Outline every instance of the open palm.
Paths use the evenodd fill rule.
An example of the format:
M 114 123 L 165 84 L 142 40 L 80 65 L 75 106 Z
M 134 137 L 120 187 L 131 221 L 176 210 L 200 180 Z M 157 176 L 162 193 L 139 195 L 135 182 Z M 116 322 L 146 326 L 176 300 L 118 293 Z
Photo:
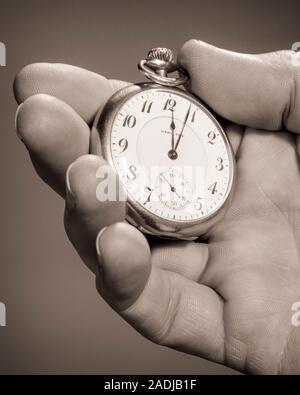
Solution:
M 97 111 L 114 91 L 125 85 L 118 81 L 109 81 L 98 75 L 71 66 L 42 64 L 28 66 L 19 73 L 15 82 L 15 94 L 20 106 L 17 118 L 18 133 L 28 149 L 37 172 L 47 183 L 66 199 L 65 225 L 68 235 L 81 257 L 96 275 L 98 291 L 114 309 L 144 335 L 157 343 L 206 358 L 249 373 L 300 373 L 300 330 L 292 324 L 292 304 L 300 300 L 300 262 L 299 258 L 300 226 L 300 174 L 296 133 L 300 131 L 299 88 L 299 54 L 286 52 L 254 56 L 236 54 L 218 49 L 200 42 L 190 41 L 182 49 L 179 60 L 190 73 L 191 83 L 190 89 L 212 107 L 218 114 L 234 123 L 226 126 L 237 160 L 238 180 L 233 201 L 224 219 L 207 234 L 202 242 L 188 242 L 147 240 L 138 230 L 123 222 L 125 215 L 125 205 L 121 202 L 100 202 L 96 200 L 97 169 L 106 163 L 101 156 L 101 148 L 97 134 L 89 128 Z
M 292 305 L 300 299 L 300 264 L 299 255 L 300 237 L 299 230 L 300 218 L 299 203 L 300 183 L 299 162 L 297 157 L 295 139 L 290 133 L 272 133 L 246 129 L 237 154 L 238 173 L 239 177 L 234 201 L 224 220 L 214 228 L 209 237 L 209 259 L 201 281 L 215 289 L 223 300 L 223 320 L 224 334 L 223 361 L 229 365 L 248 372 L 267 373 L 299 371 L 299 355 L 300 337 L 299 329 L 292 326 Z

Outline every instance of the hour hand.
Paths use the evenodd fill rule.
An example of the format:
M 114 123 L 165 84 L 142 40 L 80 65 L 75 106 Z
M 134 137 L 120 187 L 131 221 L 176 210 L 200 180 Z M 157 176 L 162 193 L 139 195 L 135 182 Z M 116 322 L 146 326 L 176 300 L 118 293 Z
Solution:
M 172 109 L 170 109 L 172 116 L 172 120 L 170 126 L 172 136 L 171 141 L 171 148 L 168 153 L 169 158 L 173 160 L 177 158 L 177 154 L 175 150 L 175 130 L 176 128 L 174 120 L 174 110 Z
M 170 127 L 172 134 L 171 150 L 174 151 L 175 141 L 175 128 L 176 128 L 174 120 L 174 111 L 175 110 L 171 109 L 172 119 L 170 126 Z

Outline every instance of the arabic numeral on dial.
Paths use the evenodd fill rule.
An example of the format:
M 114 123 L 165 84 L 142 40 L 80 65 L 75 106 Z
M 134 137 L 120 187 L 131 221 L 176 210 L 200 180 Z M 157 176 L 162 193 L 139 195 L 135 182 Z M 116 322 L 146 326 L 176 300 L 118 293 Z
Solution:
M 129 180 L 133 180 L 136 179 L 136 175 L 137 169 L 135 165 L 131 165 L 129 168 L 130 175 L 129 173 L 127 176 L 127 177 Z
M 223 162 L 224 162 L 223 158 L 219 157 L 220 158 L 217 158 L 216 170 L 221 171 L 224 169 L 224 165 Z
M 174 110 L 174 109 L 176 105 L 176 101 L 173 99 L 167 99 L 166 104 L 165 102 L 164 110 Z
M 196 210 L 201 210 L 202 208 L 202 201 L 201 203 L 202 198 L 198 197 L 194 206 Z
M 152 109 L 153 102 L 148 103 L 148 101 L 145 101 L 142 107 L 142 108 L 141 112 L 146 113 L 148 113 L 148 115 L 151 111 L 151 107 Z
M 193 113 L 191 120 L 191 123 L 194 123 L 195 121 L 196 114 L 198 110 L 195 110 Z
M 215 194 L 217 191 L 218 193 L 217 188 L 217 182 L 215 182 L 207 189 L 213 194 Z
M 120 153 L 123 153 L 128 147 L 128 140 L 126 138 L 122 138 L 118 143 L 121 148 L 122 149 Z
M 215 143 L 216 136 L 216 133 L 212 131 L 208 133 L 208 140 L 209 138 L 208 143 L 212 145 Z
M 133 128 L 136 124 L 136 117 L 133 115 L 126 115 L 126 116 L 123 123 L 123 127 L 124 127 L 128 126 L 126 127 Z

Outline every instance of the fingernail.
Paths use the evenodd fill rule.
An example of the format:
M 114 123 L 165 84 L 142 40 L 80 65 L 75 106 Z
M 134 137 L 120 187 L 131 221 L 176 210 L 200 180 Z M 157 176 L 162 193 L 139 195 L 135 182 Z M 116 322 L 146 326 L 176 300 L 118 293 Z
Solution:
M 96 248 L 98 259 L 102 257 L 102 255 L 100 245 L 100 240 L 103 234 L 107 228 L 108 227 L 105 227 L 101 229 L 101 230 L 98 234 L 96 241 Z
M 18 115 L 22 106 L 23 106 L 23 103 L 21 103 L 18 107 L 16 112 L 15 119 L 15 127 L 16 133 L 19 139 L 23 142 L 24 142 L 22 137 L 18 129 Z
M 72 163 L 68 168 L 66 174 L 66 205 L 67 209 L 72 210 L 74 209 L 76 205 L 76 201 L 75 196 L 71 188 L 70 181 L 70 173 L 72 166 L 73 168 L 74 163 Z

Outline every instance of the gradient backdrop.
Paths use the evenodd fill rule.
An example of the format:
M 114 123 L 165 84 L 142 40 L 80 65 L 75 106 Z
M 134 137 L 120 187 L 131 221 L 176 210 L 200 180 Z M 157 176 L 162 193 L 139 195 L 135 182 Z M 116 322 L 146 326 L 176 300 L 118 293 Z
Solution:
M 194 357 L 156 346 L 144 339 L 119 318 L 98 296 L 94 287 L 94 279 L 81 262 L 69 243 L 63 229 L 63 202 L 34 174 L 27 152 L 14 134 L 14 115 L 16 108 L 12 91 L 14 75 L 25 64 L 39 61 L 71 63 L 103 74 L 108 77 L 134 81 L 142 79 L 136 68 L 137 61 L 153 46 L 168 46 L 177 51 L 188 38 L 198 38 L 229 49 L 245 52 L 264 52 L 291 47 L 292 43 L 300 40 L 300 2 L 271 0 L 228 1 L 112 0 L 107 1 L 95 0 L 0 0 L 0 40 L 7 45 L 7 66 L 0 68 L 0 130 L 1 134 L 0 175 L 1 216 L 0 239 L 0 301 L 7 304 L 7 328 L 0 327 L 0 373 L 33 373 L 172 374 L 228 373 L 233 371 Z

